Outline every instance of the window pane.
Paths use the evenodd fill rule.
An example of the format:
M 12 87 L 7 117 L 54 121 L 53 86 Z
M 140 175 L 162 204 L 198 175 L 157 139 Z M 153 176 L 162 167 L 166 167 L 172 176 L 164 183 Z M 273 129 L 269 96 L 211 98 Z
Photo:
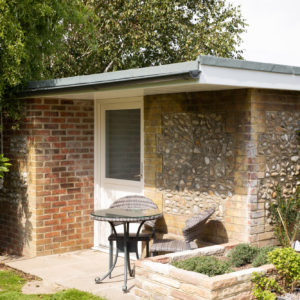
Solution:
M 108 110 L 105 112 L 106 122 L 106 178 L 121 179 L 127 180 L 140 181 L 140 109 L 128 109 L 126 110 Z

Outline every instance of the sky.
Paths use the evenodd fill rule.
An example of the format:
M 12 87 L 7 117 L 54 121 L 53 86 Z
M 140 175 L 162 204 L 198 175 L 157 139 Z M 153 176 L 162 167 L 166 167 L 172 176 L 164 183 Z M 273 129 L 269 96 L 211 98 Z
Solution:
M 243 57 L 247 60 L 296 66 L 300 66 L 300 0 L 227 0 L 235 5 L 240 5 L 242 14 L 248 24 L 247 32 L 242 35 L 243 42 L 240 48 L 244 50 Z

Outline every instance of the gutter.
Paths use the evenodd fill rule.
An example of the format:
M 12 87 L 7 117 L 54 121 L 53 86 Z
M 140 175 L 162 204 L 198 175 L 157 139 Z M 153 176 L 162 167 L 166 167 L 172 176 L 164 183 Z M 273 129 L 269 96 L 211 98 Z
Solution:
M 201 72 L 200 69 L 200 61 L 198 58 L 196 61 L 173 64 L 135 69 L 120 71 L 97 74 L 64 78 L 50 80 L 30 82 L 28 84 L 28 88 L 20 95 L 24 97 L 57 93 L 82 92 L 93 92 L 102 90 L 107 88 L 120 87 L 141 87 L 146 84 L 156 84 L 172 82 L 180 80 L 198 80 Z

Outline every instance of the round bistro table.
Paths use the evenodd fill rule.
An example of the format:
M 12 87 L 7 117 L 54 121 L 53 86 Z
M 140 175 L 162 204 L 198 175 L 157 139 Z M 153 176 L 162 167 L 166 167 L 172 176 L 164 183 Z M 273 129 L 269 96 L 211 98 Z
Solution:
M 91 215 L 92 219 L 98 221 L 105 221 L 109 223 L 111 227 L 112 231 L 117 238 L 117 234 L 114 223 L 123 224 L 124 230 L 124 241 L 123 245 L 124 257 L 124 284 L 122 288 L 123 292 L 127 292 L 127 268 L 130 276 L 133 277 L 133 271 L 131 270 L 130 263 L 129 252 L 127 251 L 129 232 L 129 223 L 140 223 L 136 235 L 138 237 L 143 224 L 147 221 L 157 219 L 162 217 L 162 213 L 157 209 L 131 209 L 109 208 L 110 209 L 95 210 Z M 111 274 L 117 262 L 118 254 L 117 250 L 113 264 L 110 260 L 110 267 L 107 273 L 102 277 L 96 277 L 94 282 L 99 283 L 104 280 L 107 276 L 111 276 Z

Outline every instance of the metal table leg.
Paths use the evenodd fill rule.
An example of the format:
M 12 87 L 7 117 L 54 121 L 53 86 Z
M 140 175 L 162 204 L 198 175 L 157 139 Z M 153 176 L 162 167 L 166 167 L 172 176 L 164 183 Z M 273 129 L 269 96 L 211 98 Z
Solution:
M 129 261 L 128 257 L 127 240 L 128 240 L 127 237 L 129 229 L 129 223 L 127 222 L 128 223 L 124 223 L 124 284 L 122 288 L 123 292 L 127 292 L 127 265 Z
M 128 276 L 127 270 L 132 278 L 134 276 L 134 272 L 131 268 L 130 263 L 130 258 L 128 249 L 129 231 L 129 222 L 126 222 L 123 224 L 124 228 L 124 284 L 122 288 L 123 292 L 127 292 L 127 274 Z M 112 263 L 112 257 L 110 253 L 109 262 L 109 270 L 102 278 L 98 277 L 95 278 L 95 283 L 100 284 L 108 275 L 111 279 L 111 274 L 117 262 L 118 256 L 118 247 L 116 247 L 116 253 L 115 258 L 113 264 Z M 109 222 L 109 223 L 111 227 L 112 231 L 116 237 L 116 241 L 117 239 L 117 233 L 113 224 L 113 222 Z M 141 228 L 145 221 L 142 221 L 138 229 L 136 237 L 138 238 Z M 137 257 L 138 259 L 138 254 Z
M 112 263 L 111 258 L 110 256 L 109 267 L 110 267 L 109 270 L 102 278 L 98 277 L 95 278 L 95 283 L 99 284 L 102 281 L 108 276 L 112 277 L 111 276 L 111 274 L 113 270 L 114 269 L 117 262 L 118 256 L 118 249 L 116 249 L 116 253 L 115 258 L 113 264 Z M 117 233 L 114 226 L 112 222 L 109 222 L 110 225 L 112 230 L 117 237 Z
M 127 223 L 124 223 L 124 284 L 123 289 L 122 287 L 123 292 L 127 292 L 127 269 L 128 269 L 130 277 L 134 277 L 134 272 L 131 268 L 130 263 L 130 258 L 129 253 L 127 247 L 128 243 L 129 231 L 129 222 L 125 222 Z M 145 221 L 143 221 L 141 222 L 136 235 L 137 237 L 138 238 L 140 231 Z

